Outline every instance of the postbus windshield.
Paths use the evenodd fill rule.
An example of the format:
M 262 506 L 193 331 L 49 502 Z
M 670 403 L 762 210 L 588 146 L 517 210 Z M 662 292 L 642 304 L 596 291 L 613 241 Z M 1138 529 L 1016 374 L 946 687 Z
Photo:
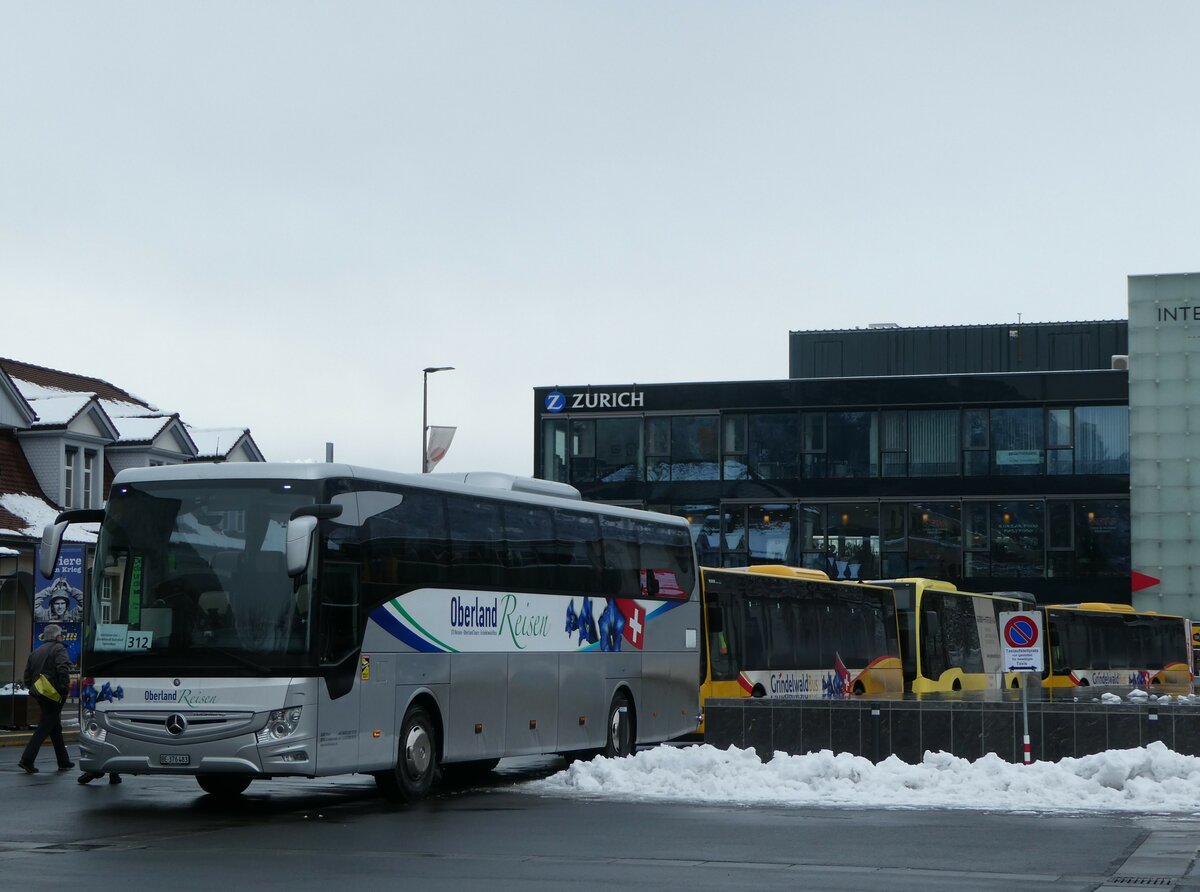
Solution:
M 245 480 L 220 483 L 183 481 L 119 485 L 112 490 L 98 542 L 91 603 L 84 635 L 83 666 L 89 675 L 118 665 L 123 674 L 199 671 L 215 674 L 258 674 L 310 664 L 309 576 L 288 577 L 285 558 L 285 532 L 291 512 L 316 501 L 318 483 L 303 481 Z

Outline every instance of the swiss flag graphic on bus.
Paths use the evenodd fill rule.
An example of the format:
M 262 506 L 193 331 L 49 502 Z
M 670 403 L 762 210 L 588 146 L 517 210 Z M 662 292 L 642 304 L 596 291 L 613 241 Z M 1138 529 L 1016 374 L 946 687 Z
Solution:
M 623 635 L 624 640 L 637 649 L 642 649 L 645 634 L 646 616 L 646 610 L 635 601 L 627 599 L 617 599 L 617 606 L 625 620 Z

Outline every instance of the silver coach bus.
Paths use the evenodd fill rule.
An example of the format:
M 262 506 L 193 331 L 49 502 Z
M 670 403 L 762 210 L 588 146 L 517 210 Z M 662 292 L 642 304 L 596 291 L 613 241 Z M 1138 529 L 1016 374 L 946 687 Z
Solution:
M 117 474 L 104 510 L 67 511 L 44 531 L 41 566 L 53 568 L 63 532 L 71 522 L 101 522 L 84 625 L 81 690 L 81 766 L 85 771 L 194 776 L 213 795 L 239 795 L 254 778 L 372 773 L 384 794 L 409 801 L 423 797 L 442 772 L 490 770 L 501 757 L 544 753 L 621 755 L 695 730 L 698 710 L 698 585 L 689 527 L 682 518 L 583 502 L 571 486 L 499 474 L 407 475 L 334 464 L 223 464 L 134 468 Z

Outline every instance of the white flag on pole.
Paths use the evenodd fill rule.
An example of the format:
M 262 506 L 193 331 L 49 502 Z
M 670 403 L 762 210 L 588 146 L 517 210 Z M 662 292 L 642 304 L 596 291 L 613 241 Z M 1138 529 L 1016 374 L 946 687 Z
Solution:
M 445 456 L 449 449 L 457 427 L 430 426 L 429 430 L 426 460 L 428 470 L 432 471 L 437 464 Z

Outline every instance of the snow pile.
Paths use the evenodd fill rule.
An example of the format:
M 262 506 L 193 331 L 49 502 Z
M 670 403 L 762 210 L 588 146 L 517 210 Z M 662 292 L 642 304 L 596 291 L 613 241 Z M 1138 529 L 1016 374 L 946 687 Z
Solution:
M 1053 812 L 1194 812 L 1200 809 L 1200 758 L 1180 754 L 1157 742 L 1145 747 L 1027 765 L 1008 763 L 991 753 L 973 762 L 942 752 L 926 752 L 921 764 L 911 765 L 893 756 L 877 765 L 862 757 L 828 751 L 793 756 L 777 751 L 770 763 L 762 763 L 754 752 L 733 747 L 722 751 L 710 745 L 683 747 L 661 746 L 621 759 L 598 758 L 589 762 L 578 762 L 551 777 L 521 786 L 523 791 L 551 796 L 752 805 L 947 808 Z

